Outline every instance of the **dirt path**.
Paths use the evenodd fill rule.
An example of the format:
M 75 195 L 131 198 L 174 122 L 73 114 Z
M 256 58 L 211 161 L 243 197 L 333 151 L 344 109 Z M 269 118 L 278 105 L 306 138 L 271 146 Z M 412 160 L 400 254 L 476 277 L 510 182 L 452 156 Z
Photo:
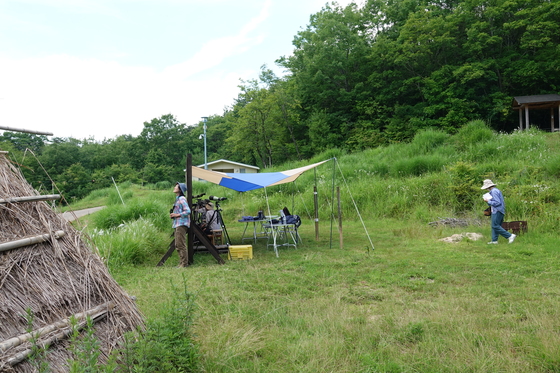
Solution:
M 64 212 L 63 217 L 68 221 L 73 221 L 80 218 L 81 217 L 91 214 L 100 210 L 104 208 L 106 206 L 100 206 L 102 207 L 97 207 L 80 210 Z

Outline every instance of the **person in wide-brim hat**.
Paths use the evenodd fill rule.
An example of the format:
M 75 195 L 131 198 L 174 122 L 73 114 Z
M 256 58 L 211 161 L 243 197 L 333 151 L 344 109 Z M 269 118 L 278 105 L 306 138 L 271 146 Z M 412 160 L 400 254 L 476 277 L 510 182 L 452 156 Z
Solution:
M 174 220 L 172 226 L 174 229 L 175 247 L 179 256 L 179 267 L 188 267 L 188 255 L 186 245 L 186 238 L 188 229 L 190 226 L 190 215 L 191 211 L 186 199 L 185 194 L 187 190 L 186 184 L 177 182 L 174 187 L 173 191 L 176 195 L 175 202 L 170 212 L 170 218 Z
M 490 189 L 489 188 L 497 185 L 494 183 L 489 179 L 485 179 L 483 182 L 483 186 L 480 188 L 484 190 L 486 189 Z
M 509 232 L 502 227 L 505 214 L 505 203 L 504 198 L 500 190 L 496 186 L 496 184 L 489 179 L 484 179 L 481 189 L 488 190 L 488 193 L 483 196 L 484 201 L 491 207 L 491 231 L 492 241 L 487 244 L 497 244 L 500 235 L 507 239 L 509 243 L 514 242 L 516 235 Z

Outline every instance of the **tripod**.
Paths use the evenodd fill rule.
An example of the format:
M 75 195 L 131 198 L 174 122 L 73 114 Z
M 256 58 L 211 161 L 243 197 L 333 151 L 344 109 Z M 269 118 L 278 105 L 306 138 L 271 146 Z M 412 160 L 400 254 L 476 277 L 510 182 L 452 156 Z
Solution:
M 192 206 L 192 222 L 199 227 L 203 227 L 204 223 L 209 224 L 211 223 L 206 221 L 206 213 L 207 211 L 205 207 L 204 201 L 200 200 Z M 218 219 L 221 229 L 226 240 L 226 244 L 229 245 L 230 244 L 230 240 L 228 232 L 223 220 L 221 211 L 222 210 L 218 200 L 214 200 L 215 205 L 214 214 L 212 219 Z
M 223 220 L 221 212 L 222 210 L 220 206 L 218 201 L 215 201 L 216 206 L 215 211 L 216 214 L 217 212 L 217 217 L 224 235 L 225 235 L 226 239 L 226 244 L 229 245 L 230 243 L 230 238 Z

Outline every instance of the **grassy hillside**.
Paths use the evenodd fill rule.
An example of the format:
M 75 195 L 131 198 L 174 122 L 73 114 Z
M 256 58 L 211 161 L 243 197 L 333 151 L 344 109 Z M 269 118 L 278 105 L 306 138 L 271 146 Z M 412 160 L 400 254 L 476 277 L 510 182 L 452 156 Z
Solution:
M 240 243 L 243 226 L 237 219 L 269 208 L 273 213 L 285 206 L 305 219 L 300 231 L 303 241 L 296 249 L 281 249 L 278 259 L 264 241 L 255 243 L 253 261 L 228 261 L 221 266 L 208 254 L 195 254 L 195 264 L 187 269 L 176 268 L 176 254 L 162 267 L 154 267 L 169 245 L 171 229 L 167 213 L 174 199 L 170 184 L 162 190 L 123 184 L 119 197 L 114 189 L 100 191 L 88 201 L 110 206 L 89 218 L 87 229 L 118 282 L 137 298 L 139 307 L 149 319 L 158 319 L 162 305 L 174 299 L 173 285 L 184 283 L 197 302 L 193 328 L 203 372 L 560 372 L 560 265 L 558 240 L 559 216 L 560 135 L 532 131 L 509 134 L 494 133 L 480 122 L 472 122 L 453 137 L 431 129 L 418 134 L 410 144 L 398 144 L 349 155 L 332 150 L 306 162 L 283 165 L 282 170 L 334 157 L 337 159 L 302 175 L 295 183 L 266 189 L 260 190 L 241 194 L 207 183 L 194 183 L 192 192 L 229 198 L 222 203 L 225 221 L 233 243 Z M 486 245 L 490 233 L 489 220 L 481 215 L 485 206 L 480 188 L 483 178 L 491 178 L 503 192 L 507 205 L 507 220 L 528 220 L 529 231 L 510 245 L 502 237 L 499 245 Z M 333 181 L 341 190 L 344 219 L 344 244 L 340 247 L 337 231 L 328 220 L 333 210 Z M 312 185 L 318 185 L 320 220 L 319 239 L 315 241 Z M 454 244 L 439 241 L 443 237 L 466 232 L 483 234 L 483 240 L 473 241 L 466 238 Z M 427 224 L 445 217 L 461 218 L 470 224 L 463 227 L 435 226 Z

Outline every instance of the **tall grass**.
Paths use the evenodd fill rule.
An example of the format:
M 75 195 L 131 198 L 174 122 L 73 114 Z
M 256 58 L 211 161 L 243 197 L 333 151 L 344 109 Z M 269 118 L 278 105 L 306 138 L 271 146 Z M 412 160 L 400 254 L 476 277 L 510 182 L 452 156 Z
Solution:
M 170 240 L 152 221 L 142 217 L 137 218 L 139 219 L 126 223 L 119 227 L 111 228 L 106 230 L 100 229 L 92 231 L 91 236 L 97 247 L 101 256 L 105 259 L 110 269 L 118 268 L 127 265 L 137 265 L 147 263 L 151 259 L 154 263 L 156 258 L 164 253 Z

